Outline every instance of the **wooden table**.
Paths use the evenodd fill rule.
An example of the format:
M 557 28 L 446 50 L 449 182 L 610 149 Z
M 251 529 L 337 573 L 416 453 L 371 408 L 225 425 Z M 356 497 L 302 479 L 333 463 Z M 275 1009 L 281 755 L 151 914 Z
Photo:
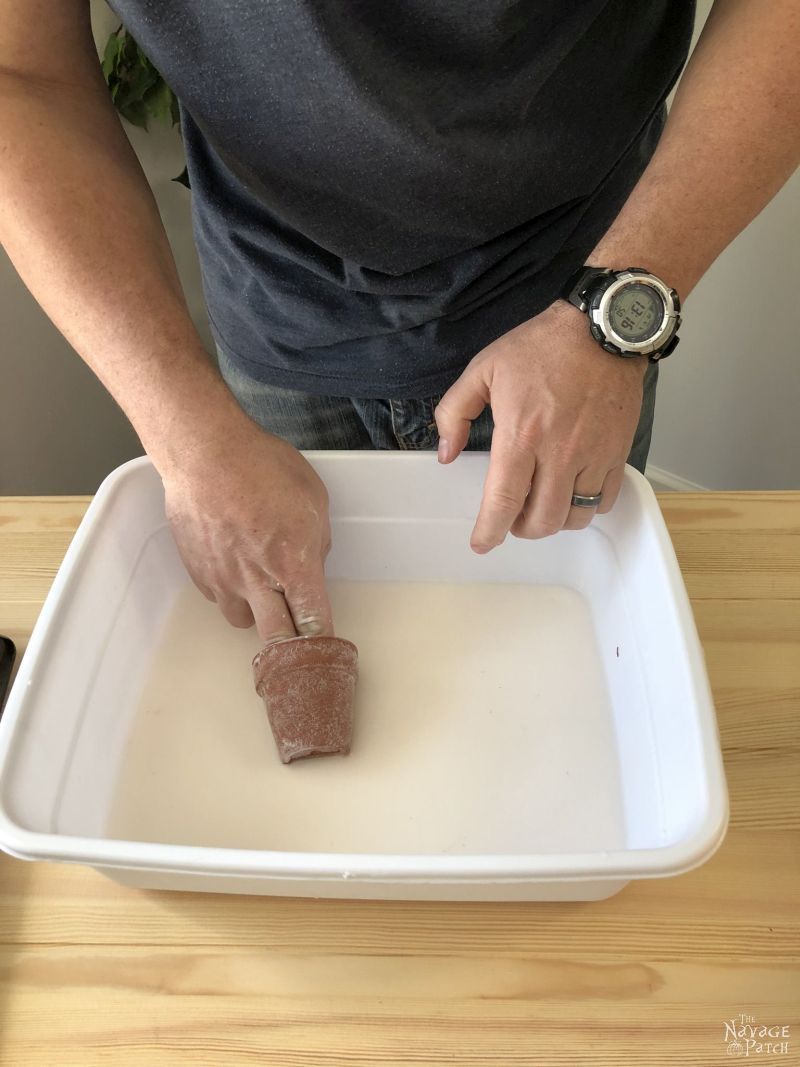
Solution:
M 465 904 L 357 902 L 180 894 L 126 890 L 87 869 L 0 859 L 0 1062 L 9 1067 L 236 1065 L 416 1065 L 704 1065 L 729 1063 L 723 1023 L 744 1013 L 759 1024 L 791 1027 L 788 1053 L 752 1054 L 746 1062 L 800 1064 L 800 982 L 798 928 L 800 917 L 800 493 L 665 495 L 660 499 L 682 565 L 706 652 L 721 728 L 732 808 L 728 838 L 710 863 L 682 877 L 634 884 L 612 899 L 592 904 Z M 0 500 L 0 627 L 22 648 L 86 502 L 84 498 Z

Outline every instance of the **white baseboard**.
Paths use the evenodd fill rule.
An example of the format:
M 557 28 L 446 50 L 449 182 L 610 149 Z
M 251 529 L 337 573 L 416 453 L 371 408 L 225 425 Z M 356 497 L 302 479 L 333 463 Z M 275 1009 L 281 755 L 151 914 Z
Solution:
M 708 491 L 707 487 L 683 478 L 661 468 L 647 464 L 646 476 L 656 491 L 687 491 L 691 492 Z

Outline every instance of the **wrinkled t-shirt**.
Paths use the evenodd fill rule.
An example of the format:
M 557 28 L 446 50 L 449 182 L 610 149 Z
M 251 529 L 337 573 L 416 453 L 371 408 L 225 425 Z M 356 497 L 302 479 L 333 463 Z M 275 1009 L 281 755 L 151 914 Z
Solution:
M 393 398 L 430 396 L 445 391 L 480 348 L 547 307 L 611 224 L 656 148 L 665 119 L 665 100 L 687 58 L 694 18 L 694 0 L 180 0 L 114 0 L 110 3 L 179 99 L 192 201 L 193 227 L 212 332 L 218 345 L 241 371 L 258 381 L 317 394 Z

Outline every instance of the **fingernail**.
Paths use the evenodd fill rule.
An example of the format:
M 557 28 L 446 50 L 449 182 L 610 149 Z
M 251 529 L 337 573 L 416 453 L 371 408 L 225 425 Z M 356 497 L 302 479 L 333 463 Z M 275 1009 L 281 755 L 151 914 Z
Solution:
M 445 463 L 449 460 L 450 446 L 450 442 L 446 439 L 440 439 L 438 446 L 438 461 L 441 463 Z
M 323 632 L 324 628 L 323 623 L 315 619 L 310 619 L 306 620 L 299 620 L 296 624 L 298 632 L 301 636 L 314 636 Z

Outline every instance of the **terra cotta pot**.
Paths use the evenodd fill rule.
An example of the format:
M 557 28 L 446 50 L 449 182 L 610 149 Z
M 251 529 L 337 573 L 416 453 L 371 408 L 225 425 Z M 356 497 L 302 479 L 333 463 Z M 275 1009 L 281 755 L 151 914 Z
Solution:
M 357 673 L 358 653 L 355 644 L 341 638 L 319 636 L 293 638 L 268 644 L 255 657 L 252 664 L 256 691 L 264 702 L 280 758 L 284 764 L 305 757 L 350 752 L 353 731 L 353 703 Z

